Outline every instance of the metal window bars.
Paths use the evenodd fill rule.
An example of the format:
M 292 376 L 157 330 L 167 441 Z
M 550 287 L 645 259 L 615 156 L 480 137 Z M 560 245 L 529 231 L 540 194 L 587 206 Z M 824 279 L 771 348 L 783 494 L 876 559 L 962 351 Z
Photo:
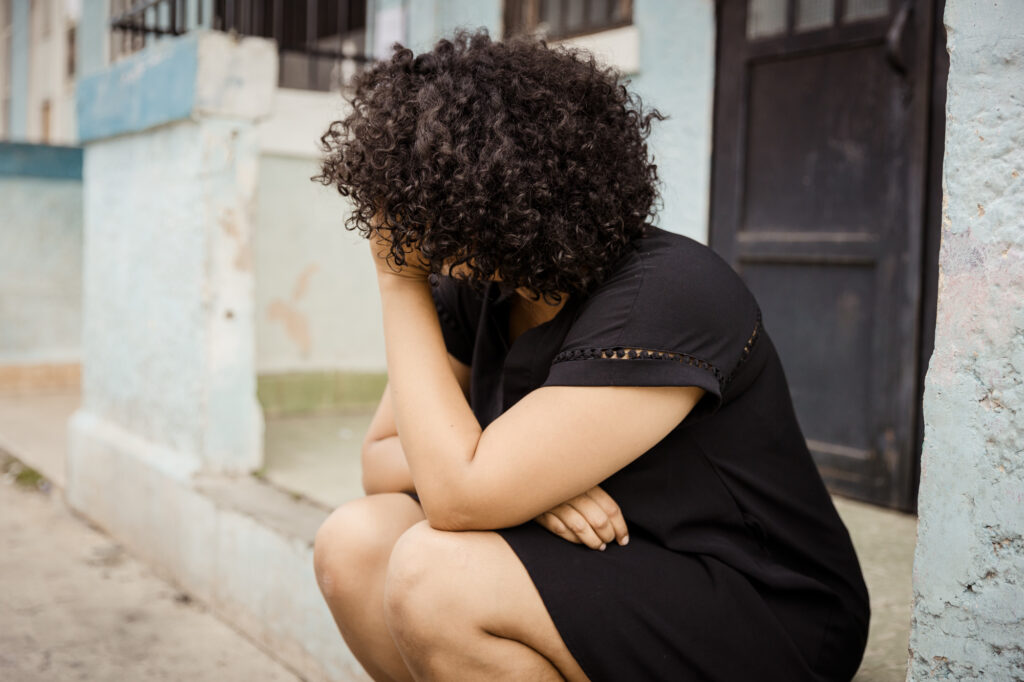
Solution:
M 355 72 L 371 59 L 366 53 L 366 0 L 111 0 L 112 59 L 140 50 L 150 41 L 166 36 L 178 36 L 194 28 L 208 28 L 243 35 L 272 38 L 277 42 L 279 57 L 279 83 L 281 87 L 315 90 L 333 90 L 344 86 Z

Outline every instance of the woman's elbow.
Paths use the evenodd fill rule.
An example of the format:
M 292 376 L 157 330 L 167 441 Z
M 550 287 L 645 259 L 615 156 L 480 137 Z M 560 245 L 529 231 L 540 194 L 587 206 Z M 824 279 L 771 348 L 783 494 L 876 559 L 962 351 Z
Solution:
M 466 498 L 451 489 L 442 491 L 419 491 L 420 503 L 428 524 L 434 529 L 448 531 L 485 530 L 480 524 L 479 515 Z
M 478 495 L 460 495 L 448 491 L 432 496 L 420 491 L 420 501 L 428 523 L 433 529 L 449 531 L 493 530 L 525 522 L 512 519 L 511 510 L 506 510 L 502 504 Z

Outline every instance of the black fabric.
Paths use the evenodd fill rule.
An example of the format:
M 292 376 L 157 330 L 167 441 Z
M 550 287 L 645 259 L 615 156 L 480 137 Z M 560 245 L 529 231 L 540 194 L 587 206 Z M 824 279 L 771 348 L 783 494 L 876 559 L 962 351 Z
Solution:
M 429 279 L 431 286 L 431 291 L 437 310 L 445 343 L 449 353 L 465 364 L 470 365 L 472 361 L 476 326 L 480 310 L 481 297 L 469 288 L 467 284 L 446 276 L 432 275 Z
M 433 290 L 448 350 L 472 368 L 471 405 L 483 428 L 531 390 L 549 385 L 689 385 L 703 387 L 707 396 L 670 434 L 639 458 L 601 483 L 619 504 L 630 528 L 630 545 L 599 552 L 568 543 L 532 522 L 499 531 L 526 567 L 567 646 L 592 680 L 850 680 L 859 665 L 866 642 L 869 617 L 868 595 L 850 538 L 814 465 L 797 422 L 785 377 L 753 296 L 733 270 L 710 249 L 685 237 L 653 227 L 606 281 L 584 300 L 571 298 L 552 320 L 527 330 L 509 344 L 509 292 L 494 284 L 478 295 L 466 283 L 442 277 Z

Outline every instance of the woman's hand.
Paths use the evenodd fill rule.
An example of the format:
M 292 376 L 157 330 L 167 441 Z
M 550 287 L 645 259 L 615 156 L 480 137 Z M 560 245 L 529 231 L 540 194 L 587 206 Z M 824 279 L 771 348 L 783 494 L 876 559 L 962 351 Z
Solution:
M 620 508 L 602 488 L 596 486 L 583 494 L 572 499 L 533 519 L 546 529 L 564 539 L 577 544 L 584 544 L 593 549 L 604 550 L 607 543 L 617 540 L 620 545 L 626 545 L 629 539 L 626 524 Z

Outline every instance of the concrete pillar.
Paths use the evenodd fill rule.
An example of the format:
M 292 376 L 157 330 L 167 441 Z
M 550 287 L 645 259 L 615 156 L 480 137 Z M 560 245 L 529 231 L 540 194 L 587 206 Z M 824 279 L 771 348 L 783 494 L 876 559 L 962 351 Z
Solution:
M 269 114 L 276 81 L 276 51 L 272 41 L 247 38 L 237 42 L 225 34 L 202 31 L 162 41 L 79 82 L 77 96 L 79 134 L 84 146 L 84 267 L 83 406 L 72 422 L 68 490 L 70 501 L 88 514 L 106 504 L 102 469 L 114 456 L 135 459 L 183 477 L 196 473 L 248 472 L 262 465 L 262 414 L 256 399 L 252 261 L 249 248 L 258 170 L 258 150 L 255 123 Z
M 29 84 L 29 63 L 31 32 L 30 19 L 30 0 L 11 0 L 11 27 L 9 61 L 9 79 L 10 95 L 8 117 L 8 139 L 12 141 L 23 141 L 27 139 L 28 113 L 27 107 Z
M 944 168 L 944 201 L 936 341 L 928 371 L 924 407 L 926 425 L 919 504 L 919 527 L 914 569 L 914 605 L 908 679 L 1019 679 L 1024 673 L 1024 346 L 1024 31 L 1024 3 L 989 0 L 947 0 L 945 18 L 950 59 Z

